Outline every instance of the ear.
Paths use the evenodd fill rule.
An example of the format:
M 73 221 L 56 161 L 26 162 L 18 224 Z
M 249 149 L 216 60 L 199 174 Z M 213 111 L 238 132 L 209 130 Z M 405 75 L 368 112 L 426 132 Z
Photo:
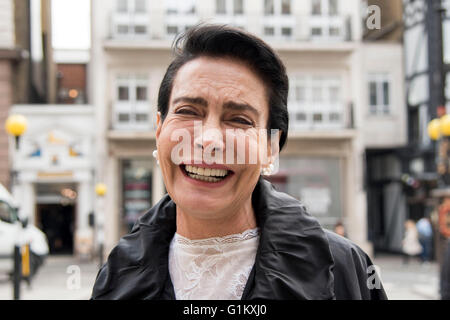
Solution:
M 268 142 L 268 146 L 267 150 L 268 154 L 267 155 L 269 160 L 269 164 L 273 164 L 275 160 L 279 155 L 280 149 L 279 151 L 279 146 L 280 138 L 282 133 L 281 129 L 274 132 L 271 129 L 270 141 Z
M 157 113 L 156 120 L 156 140 L 158 140 L 161 130 L 162 124 L 161 112 L 158 111 Z

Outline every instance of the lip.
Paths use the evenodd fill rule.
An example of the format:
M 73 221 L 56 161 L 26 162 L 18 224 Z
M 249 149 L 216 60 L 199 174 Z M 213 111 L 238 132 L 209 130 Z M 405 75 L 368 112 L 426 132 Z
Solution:
M 193 178 L 189 177 L 185 171 L 182 167 L 185 163 L 178 165 L 180 171 L 190 184 L 191 183 L 196 186 L 211 188 L 216 188 L 221 187 L 227 183 L 234 175 L 234 172 L 230 170 L 225 166 L 221 165 L 209 165 L 205 164 L 201 165 L 193 164 L 197 166 L 204 168 L 221 169 L 229 170 L 230 172 L 224 179 L 218 182 L 210 182 L 198 180 Z

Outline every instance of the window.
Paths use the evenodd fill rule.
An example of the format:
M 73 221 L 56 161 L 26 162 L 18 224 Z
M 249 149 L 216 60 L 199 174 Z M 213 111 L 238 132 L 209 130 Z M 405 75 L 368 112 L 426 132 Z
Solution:
M 308 208 L 309 212 L 317 218 L 322 226 L 326 228 L 332 229 L 336 222 L 342 219 L 343 215 L 343 201 L 344 199 L 342 191 L 342 161 L 339 157 L 321 156 L 314 157 L 296 156 L 285 156 L 279 159 L 279 173 L 268 178 L 275 186 L 277 190 L 287 193 L 301 201 Z
M 265 15 L 290 15 L 291 13 L 291 1 L 293 0 L 264 0 L 264 11 Z
M 389 75 L 381 73 L 377 74 L 373 74 L 369 74 L 368 79 L 368 92 L 369 112 L 374 115 L 379 114 L 390 114 L 390 86 Z
M 338 102 L 340 99 L 340 91 L 339 87 L 338 87 L 333 86 L 329 87 L 329 102 L 331 103 Z
M 128 31 L 129 29 L 127 25 L 118 25 L 117 28 L 117 33 L 123 35 L 128 34 Z
M 330 16 L 334 16 L 338 14 L 338 5 L 337 0 L 329 0 L 329 14 Z
M 289 76 L 290 84 L 288 108 L 290 115 L 290 126 L 295 130 L 312 129 L 316 128 L 327 129 L 336 129 L 345 127 L 345 111 L 342 93 L 342 80 L 340 76 L 327 74 L 320 75 L 300 74 Z
M 216 0 L 216 14 L 226 14 L 226 0 Z
M 281 13 L 284 14 L 291 14 L 291 0 L 282 0 L 281 3 Z
M 118 100 L 121 101 L 128 101 L 129 99 L 128 87 L 124 86 L 119 86 L 118 89 Z
M 136 89 L 136 100 L 139 101 L 147 101 L 147 87 L 141 86 L 137 86 Z
M 146 34 L 147 30 L 147 27 L 142 25 L 138 25 L 134 27 L 134 33 L 137 34 Z
M 292 34 L 292 29 L 289 27 L 283 27 L 281 30 L 282 36 L 286 37 L 290 37 Z
M 341 115 L 340 114 L 336 112 L 332 112 L 331 114 L 330 112 L 330 121 L 333 122 L 339 122 L 341 118 Z
M 340 34 L 340 28 L 334 27 L 330 27 L 329 29 L 329 33 L 330 37 L 338 37 Z
M 242 15 L 244 12 L 244 5 L 243 0 L 216 0 L 216 14 L 221 15 Z
M 168 14 L 185 15 L 185 14 L 190 15 L 195 14 L 196 12 L 195 0 L 167 0 L 167 6 L 166 11 Z
M 166 8 L 165 24 L 166 26 L 166 34 L 169 38 L 173 38 L 177 34 L 186 30 L 191 26 L 198 24 L 198 18 L 196 15 L 196 0 L 168 0 L 164 1 Z M 220 1 L 216 1 L 216 5 L 220 6 L 219 10 L 222 11 L 223 7 L 223 3 Z
M 146 0 L 135 0 L 135 12 L 138 13 L 145 13 L 146 11 Z
M 323 101 L 322 96 L 322 87 L 313 87 L 312 90 L 312 102 L 315 103 L 321 103 Z
M 121 13 L 125 13 L 128 12 L 128 1 L 126 0 L 118 0 L 117 3 L 117 12 Z
M 274 1 L 276 0 L 264 0 L 264 11 L 265 15 L 273 15 L 274 13 Z
M 122 130 L 146 130 L 150 129 L 149 115 L 150 109 L 148 91 L 148 78 L 144 75 L 121 75 L 117 77 L 116 81 L 117 95 L 114 104 L 114 121 L 113 123 L 114 129 Z
M 176 26 L 167 26 L 167 34 L 171 34 L 176 35 L 178 32 L 178 27 Z
M 295 87 L 295 100 L 299 102 L 304 102 L 306 99 L 306 91 L 304 86 L 300 85 Z
M 320 0 L 312 0 L 312 14 L 315 15 L 321 15 L 322 13 L 322 6 L 321 8 L 322 1 Z
M 265 27 L 264 30 L 264 35 L 267 36 L 274 36 L 275 34 L 275 32 L 274 27 Z
M 296 120 L 299 121 L 306 121 L 307 118 L 305 113 L 301 112 L 300 112 L 296 114 Z
M 321 36 L 322 34 L 322 28 L 318 27 L 315 27 L 311 29 L 311 35 L 316 36 Z
M 344 17 L 339 16 L 339 8 L 337 0 L 312 0 L 311 3 L 310 32 L 312 39 L 342 39 L 344 35 L 343 33 L 345 25 Z
M 116 0 L 116 9 L 117 13 L 130 13 L 128 14 L 137 13 L 145 13 L 147 12 L 146 1 L 148 0 Z
M 313 116 L 313 121 L 316 122 L 321 122 L 322 120 L 322 114 L 320 113 L 314 113 Z
M 128 233 L 141 215 L 151 207 L 152 199 L 152 160 L 136 158 L 137 159 L 130 159 L 122 160 L 122 184 L 123 220 L 124 233 Z
M 0 221 L 8 223 L 13 223 L 14 221 L 14 215 L 15 217 L 14 211 L 6 202 L 0 201 Z
M 296 24 L 295 17 L 292 16 L 292 0 L 264 0 L 265 11 L 265 15 L 271 15 L 265 20 L 265 24 L 263 28 L 263 35 L 277 38 L 280 40 L 285 40 L 290 38 L 294 38 L 294 28 Z
M 311 11 L 312 15 L 325 15 L 334 16 L 338 14 L 338 1 L 336 0 L 312 0 L 311 5 Z
M 236 15 L 240 15 L 244 13 L 243 4 L 243 0 L 234 0 L 234 14 Z
M 147 0 L 116 0 L 116 11 L 113 15 L 112 19 L 113 25 L 112 27 L 113 31 L 113 36 L 118 37 L 144 36 L 148 34 L 148 30 L 147 22 L 148 24 L 147 11 Z

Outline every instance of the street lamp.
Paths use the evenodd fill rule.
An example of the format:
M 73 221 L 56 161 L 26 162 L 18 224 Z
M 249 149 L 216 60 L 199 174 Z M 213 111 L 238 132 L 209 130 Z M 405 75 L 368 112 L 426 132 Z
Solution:
M 29 267 L 29 265 L 22 265 L 22 255 L 21 251 L 22 241 L 22 233 L 20 232 L 19 236 L 15 240 L 14 253 L 13 257 L 14 261 L 13 286 L 13 296 L 14 300 L 20 300 L 20 285 L 22 278 L 22 266 Z M 23 135 L 27 128 L 27 119 L 23 115 L 17 114 L 11 114 L 7 119 L 5 123 L 5 129 L 7 133 L 15 138 L 15 151 L 17 152 L 19 148 L 19 144 L 20 138 Z M 17 174 L 16 170 L 13 167 L 12 174 L 12 184 L 14 187 Z M 22 229 L 24 226 L 22 222 Z
M 97 207 L 99 207 L 98 218 L 97 238 L 99 246 L 99 260 L 100 268 L 103 264 L 103 260 L 104 242 L 104 233 L 103 226 L 104 222 L 103 215 L 103 201 L 105 194 L 106 196 L 107 189 L 106 185 L 103 183 L 97 183 L 95 187 L 95 192 L 96 194 L 99 198 L 100 205 Z
M 23 115 L 17 114 L 11 114 L 7 119 L 5 123 L 5 128 L 8 134 L 14 136 L 16 144 L 16 150 L 18 150 L 19 146 L 19 140 L 21 135 L 26 131 L 27 127 L 27 120 Z

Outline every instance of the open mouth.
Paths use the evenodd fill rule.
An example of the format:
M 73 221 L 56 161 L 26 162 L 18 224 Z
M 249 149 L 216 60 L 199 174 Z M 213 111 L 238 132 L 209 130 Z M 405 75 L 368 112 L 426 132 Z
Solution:
M 222 181 L 233 173 L 231 170 L 212 168 L 208 168 L 200 167 L 193 165 L 186 165 L 182 164 L 181 167 L 185 174 L 191 178 L 194 179 L 206 182 L 210 182 L 215 183 Z

